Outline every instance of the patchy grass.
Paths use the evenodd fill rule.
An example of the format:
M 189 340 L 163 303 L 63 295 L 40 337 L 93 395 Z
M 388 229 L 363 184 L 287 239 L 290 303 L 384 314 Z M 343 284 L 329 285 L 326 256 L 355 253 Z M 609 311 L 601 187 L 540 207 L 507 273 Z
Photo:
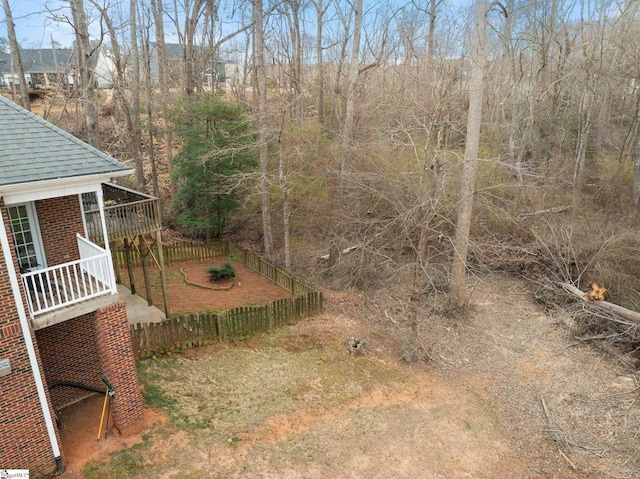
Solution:
M 256 349 L 250 346 L 223 349 L 211 356 L 198 359 L 173 358 L 143 362 L 139 368 L 140 379 L 145 385 L 145 396 L 149 404 L 164 409 L 175 426 L 186 431 L 201 431 L 209 437 L 222 441 L 249 435 L 251 430 L 274 416 L 291 414 L 302 409 L 336 407 L 369 392 L 382 382 L 407 380 L 399 370 L 390 369 L 379 362 L 366 359 L 353 360 L 339 344 L 330 344 L 320 347 L 312 337 L 308 337 L 308 348 L 301 350 L 300 337 L 293 348 L 290 337 L 284 336 L 274 337 Z
M 160 477 L 170 479 L 214 478 L 235 479 L 274 477 L 304 477 L 310 479 L 330 477 L 420 477 L 424 470 L 434 471 L 433 477 L 478 477 L 476 473 L 493 470 L 498 452 L 505 452 L 490 418 L 483 417 L 481 407 L 471 396 L 452 391 L 426 375 L 369 357 L 354 357 L 349 355 L 343 342 L 344 333 L 338 334 L 325 319 L 322 328 L 299 325 L 249 339 L 231 346 L 226 345 L 190 351 L 186 356 L 147 360 L 139 363 L 138 369 L 147 405 L 165 410 L 169 419 L 165 424 L 154 426 L 141 443 L 87 464 L 83 476 L 91 479 Z M 468 433 L 470 423 L 467 418 L 473 418 L 473 434 Z

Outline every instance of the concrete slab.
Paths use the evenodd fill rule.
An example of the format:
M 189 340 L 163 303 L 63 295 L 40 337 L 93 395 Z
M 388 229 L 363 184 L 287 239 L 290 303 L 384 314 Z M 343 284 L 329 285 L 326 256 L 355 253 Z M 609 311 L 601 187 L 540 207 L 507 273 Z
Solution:
M 120 298 L 124 300 L 126 304 L 127 313 L 129 324 L 145 323 L 160 322 L 166 319 L 165 313 L 154 306 L 149 306 L 146 300 L 136 294 L 132 294 L 129 289 L 122 285 L 117 285 Z

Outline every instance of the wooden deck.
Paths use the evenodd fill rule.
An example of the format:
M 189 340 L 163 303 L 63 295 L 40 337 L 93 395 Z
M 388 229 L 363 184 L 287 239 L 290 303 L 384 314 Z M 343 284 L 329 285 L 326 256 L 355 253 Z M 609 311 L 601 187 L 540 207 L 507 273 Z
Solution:
M 104 212 L 109 242 L 121 240 L 155 232 L 161 229 L 159 210 L 157 198 L 125 188 L 109 184 L 103 184 L 103 194 L 105 202 Z M 98 244 L 103 244 L 102 224 L 100 218 L 100 211 L 96 209 L 85 212 L 88 240 Z

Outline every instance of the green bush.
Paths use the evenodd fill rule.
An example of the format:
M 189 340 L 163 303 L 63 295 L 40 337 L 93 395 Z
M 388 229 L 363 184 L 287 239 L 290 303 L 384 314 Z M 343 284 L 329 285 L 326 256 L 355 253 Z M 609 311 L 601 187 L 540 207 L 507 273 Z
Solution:
M 236 272 L 234 267 L 228 262 L 224 262 L 217 268 L 212 266 L 207 270 L 209 275 L 212 282 L 222 279 L 232 278 L 236 276 Z

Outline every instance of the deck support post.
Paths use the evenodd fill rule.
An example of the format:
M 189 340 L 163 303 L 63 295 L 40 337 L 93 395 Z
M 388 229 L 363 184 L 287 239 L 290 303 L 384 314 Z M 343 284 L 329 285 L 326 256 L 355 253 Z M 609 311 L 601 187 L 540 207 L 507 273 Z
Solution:
M 160 230 L 156 230 L 156 241 L 158 252 L 158 259 L 160 271 L 161 287 L 162 287 L 164 306 L 165 314 L 166 318 L 170 318 L 170 312 L 168 296 L 168 289 L 167 285 L 165 268 L 164 263 L 164 255 L 162 243 L 161 232 Z
M 140 253 L 142 266 L 145 285 L 145 290 L 147 298 L 148 305 L 151 306 L 153 305 L 153 300 L 151 292 L 151 288 L 149 274 L 147 261 L 148 251 L 148 247 L 144 238 L 141 234 L 139 237 Z
M 127 237 L 123 239 L 124 249 L 125 259 L 127 267 L 130 285 L 130 289 L 132 294 L 136 294 L 135 279 L 134 281 L 133 267 L 131 257 L 131 253 L 130 251 L 131 245 Z

